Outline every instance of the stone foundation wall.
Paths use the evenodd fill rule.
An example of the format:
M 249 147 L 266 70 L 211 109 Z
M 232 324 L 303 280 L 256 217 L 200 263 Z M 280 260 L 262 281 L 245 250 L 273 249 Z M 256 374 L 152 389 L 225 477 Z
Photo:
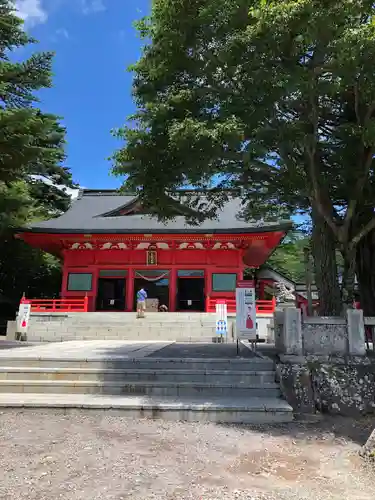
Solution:
M 321 356 L 280 356 L 280 361 L 277 366 L 277 372 L 282 392 L 284 396 L 297 413 L 313 413 L 317 412 L 355 416 L 370 414 L 375 414 L 375 360 L 367 357 L 346 357 L 348 358 Z
M 96 340 L 173 341 L 177 340 L 184 341 L 212 341 L 216 336 L 216 313 L 167 313 L 151 312 L 147 314 L 145 319 L 137 319 L 135 313 L 119 313 L 92 313 L 31 313 L 28 330 L 25 339 L 32 342 L 56 342 L 78 340 Z M 12 340 L 15 335 L 15 322 L 8 322 L 7 339 Z M 228 342 L 233 342 L 233 319 L 228 318 Z

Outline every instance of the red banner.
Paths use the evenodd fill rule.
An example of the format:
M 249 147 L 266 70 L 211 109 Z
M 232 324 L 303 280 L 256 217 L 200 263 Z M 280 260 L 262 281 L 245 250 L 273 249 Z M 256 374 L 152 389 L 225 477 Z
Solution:
M 237 288 L 255 288 L 255 281 L 253 280 L 242 280 L 237 282 Z

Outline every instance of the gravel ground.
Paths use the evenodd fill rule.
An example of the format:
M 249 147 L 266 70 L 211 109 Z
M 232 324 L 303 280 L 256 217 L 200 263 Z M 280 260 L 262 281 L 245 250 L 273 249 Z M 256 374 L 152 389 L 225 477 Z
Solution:
M 0 485 L 0 499 L 55 500 L 59 499 L 80 500 L 119 500 L 123 499 L 142 500 L 158 499 L 163 500 L 193 499 L 198 500 L 292 500 L 326 500 L 333 499 L 374 500 L 374 467 L 363 462 L 358 456 L 358 451 L 375 425 L 375 420 L 354 421 L 337 417 L 313 424 L 298 424 L 269 427 L 247 427 L 128 419 L 122 416 L 78 410 L 66 414 L 62 411 L 24 411 L 6 410 L 0 413 L 0 470 L 2 474 Z

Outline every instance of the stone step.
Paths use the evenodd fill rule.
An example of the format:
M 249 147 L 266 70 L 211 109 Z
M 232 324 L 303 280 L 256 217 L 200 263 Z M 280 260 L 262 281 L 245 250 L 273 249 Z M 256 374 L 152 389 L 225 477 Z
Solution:
M 220 385 L 204 383 L 178 382 L 135 382 L 127 383 L 123 381 L 118 382 L 112 381 L 98 381 L 20 380 L 0 380 L 0 393 L 20 393 L 29 392 L 33 393 L 66 394 L 95 394 L 99 395 L 104 394 L 117 395 L 134 394 L 151 396 L 172 397 L 204 397 L 235 397 L 239 398 L 264 397 L 276 398 L 280 396 L 280 390 L 278 384 L 274 383 L 254 384 L 220 384 Z
M 0 358 L 0 366 L 30 368 L 28 367 L 49 368 L 67 368 L 74 369 L 78 368 L 105 369 L 129 369 L 168 370 L 199 370 L 208 371 L 213 370 L 220 371 L 224 370 L 233 372 L 254 371 L 270 371 L 274 370 L 274 364 L 272 360 L 263 358 L 242 358 L 238 359 L 206 358 L 158 358 L 154 357 L 132 358 L 127 358 L 123 355 L 119 355 L 95 357 L 69 357 L 69 355 L 58 357 L 43 357 L 23 356 L 20 352 L 19 356 Z M 42 350 L 44 346 L 40 348 Z
M 186 369 L 176 370 L 170 369 L 160 370 L 138 369 L 125 369 L 127 370 L 116 369 L 68 368 L 12 367 L 0 367 L 0 380 L 29 380 L 70 381 L 141 382 L 146 382 L 150 381 L 159 382 L 173 382 L 177 383 L 182 382 L 219 384 L 254 384 L 258 385 L 275 382 L 275 371 L 244 371 L 216 370 L 192 370 Z
M 253 398 L 245 401 L 232 398 L 215 398 L 206 399 L 194 398 L 173 400 L 164 398 L 132 396 L 96 396 L 84 394 L 60 394 L 48 395 L 32 393 L 23 394 L 1 393 L 0 398 L 0 408 L 24 408 L 32 411 L 36 408 L 44 409 L 46 408 L 70 410 L 81 409 L 108 412 L 112 415 L 124 415 L 134 418 L 161 418 L 166 420 L 179 421 L 251 424 L 269 424 L 288 423 L 293 420 L 293 410 L 285 401 L 275 398 Z
M 48 330 L 56 328 L 57 325 L 60 330 L 73 331 L 71 330 L 79 331 L 87 329 L 92 330 L 99 330 L 97 329 L 108 330 L 125 331 L 130 328 L 136 331 L 147 331 L 154 330 L 158 331 L 164 329 L 170 329 L 178 331 L 191 330 L 199 329 L 200 330 L 208 330 L 215 329 L 215 321 L 208 324 L 204 324 L 192 322 L 172 323 L 141 323 L 136 321 L 133 323 L 119 323 L 105 322 L 81 323 L 69 322 L 56 324 L 55 322 L 34 324 L 33 327 L 39 330 Z

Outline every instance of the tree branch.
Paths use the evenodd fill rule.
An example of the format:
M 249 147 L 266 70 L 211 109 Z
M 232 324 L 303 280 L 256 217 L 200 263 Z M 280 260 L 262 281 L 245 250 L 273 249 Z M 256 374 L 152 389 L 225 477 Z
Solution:
M 371 231 L 375 228 L 375 217 L 374 217 L 363 227 L 351 241 L 351 246 L 355 247 L 361 240 L 363 238 Z

